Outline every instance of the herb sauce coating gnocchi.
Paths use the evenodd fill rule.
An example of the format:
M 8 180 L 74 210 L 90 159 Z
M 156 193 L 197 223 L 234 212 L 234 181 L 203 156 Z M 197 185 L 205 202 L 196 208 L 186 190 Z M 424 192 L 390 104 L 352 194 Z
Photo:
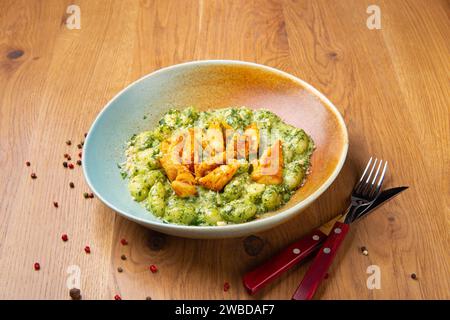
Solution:
M 182 110 L 170 109 L 159 121 L 159 125 L 153 130 L 133 135 L 128 142 L 126 152 L 126 161 L 119 166 L 123 177 L 128 179 L 128 189 L 134 200 L 143 204 L 148 211 L 165 222 L 186 225 L 220 225 L 246 222 L 260 217 L 265 213 L 276 210 L 285 204 L 303 183 L 309 171 L 310 159 L 314 149 L 314 142 L 305 132 L 282 121 L 276 114 L 264 109 L 253 110 L 243 107 L 201 111 L 191 107 Z

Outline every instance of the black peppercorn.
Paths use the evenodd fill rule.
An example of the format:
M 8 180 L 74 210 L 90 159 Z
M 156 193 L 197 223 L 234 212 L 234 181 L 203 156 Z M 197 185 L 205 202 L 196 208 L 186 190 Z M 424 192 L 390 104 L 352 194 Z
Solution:
M 69 293 L 70 297 L 74 300 L 81 300 L 82 296 L 81 298 L 81 293 L 80 289 L 76 288 L 71 288 L 73 289 L 70 289 Z

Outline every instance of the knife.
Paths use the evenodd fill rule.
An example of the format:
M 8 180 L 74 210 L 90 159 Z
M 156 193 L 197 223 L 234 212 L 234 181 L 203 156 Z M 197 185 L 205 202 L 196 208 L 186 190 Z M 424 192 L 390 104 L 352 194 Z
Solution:
M 342 215 L 338 215 L 318 228 L 288 246 L 275 256 L 253 270 L 245 274 L 243 278 L 243 284 L 249 294 L 253 295 L 282 274 L 290 269 L 295 265 L 303 261 L 318 249 L 327 237 L 332 229 L 335 222 L 342 218 Z M 409 187 L 406 186 L 387 189 L 382 192 L 371 206 L 364 208 L 356 214 L 358 220 L 366 216 L 382 205 L 396 196 Z

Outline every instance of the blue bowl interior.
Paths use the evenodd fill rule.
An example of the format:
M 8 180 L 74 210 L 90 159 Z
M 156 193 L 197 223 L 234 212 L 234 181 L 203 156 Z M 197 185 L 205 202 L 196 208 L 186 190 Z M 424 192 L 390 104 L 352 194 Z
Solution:
M 152 129 L 156 126 L 159 119 L 164 113 L 165 108 L 153 108 L 151 101 L 158 101 L 161 107 L 162 100 L 166 100 L 165 105 L 170 106 L 170 98 L 162 99 L 161 94 L 168 85 L 169 78 L 162 74 L 154 77 L 148 77 L 137 82 L 117 95 L 101 113 L 90 130 L 84 147 L 83 160 L 85 174 L 96 194 L 105 202 L 118 211 L 126 212 L 137 218 L 154 221 L 158 221 L 138 203 L 132 199 L 127 188 L 127 180 L 121 177 L 118 165 L 125 160 L 124 152 L 126 148 L 126 143 L 134 133 Z

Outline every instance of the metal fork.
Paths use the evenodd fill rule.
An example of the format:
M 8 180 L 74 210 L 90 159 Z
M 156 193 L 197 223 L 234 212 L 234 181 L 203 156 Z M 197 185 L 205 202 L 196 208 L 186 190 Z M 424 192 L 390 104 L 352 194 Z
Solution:
M 348 224 L 356 220 L 365 211 L 361 211 L 357 216 L 356 213 L 358 209 L 364 206 L 368 208 L 371 206 L 380 193 L 382 185 L 387 169 L 387 161 L 384 162 L 384 165 L 380 176 L 379 177 L 380 170 L 383 164 L 383 160 L 374 159 L 375 160 L 372 166 L 373 157 L 371 156 L 360 179 L 355 186 L 351 195 L 351 204 L 347 210 L 347 214 L 344 221 Z M 372 178 L 372 175 L 376 167 L 376 172 Z
M 387 163 L 377 159 L 373 160 L 371 156 L 361 177 L 354 187 L 351 196 L 351 203 L 341 219 L 335 223 L 330 234 L 322 247 L 317 254 L 299 286 L 293 296 L 292 300 L 310 300 L 314 295 L 319 285 L 326 274 L 333 261 L 337 251 L 349 230 L 349 225 L 360 217 L 366 210 L 359 211 L 359 209 L 364 207 L 367 209 L 374 203 L 381 191 L 382 186 L 387 169 Z

